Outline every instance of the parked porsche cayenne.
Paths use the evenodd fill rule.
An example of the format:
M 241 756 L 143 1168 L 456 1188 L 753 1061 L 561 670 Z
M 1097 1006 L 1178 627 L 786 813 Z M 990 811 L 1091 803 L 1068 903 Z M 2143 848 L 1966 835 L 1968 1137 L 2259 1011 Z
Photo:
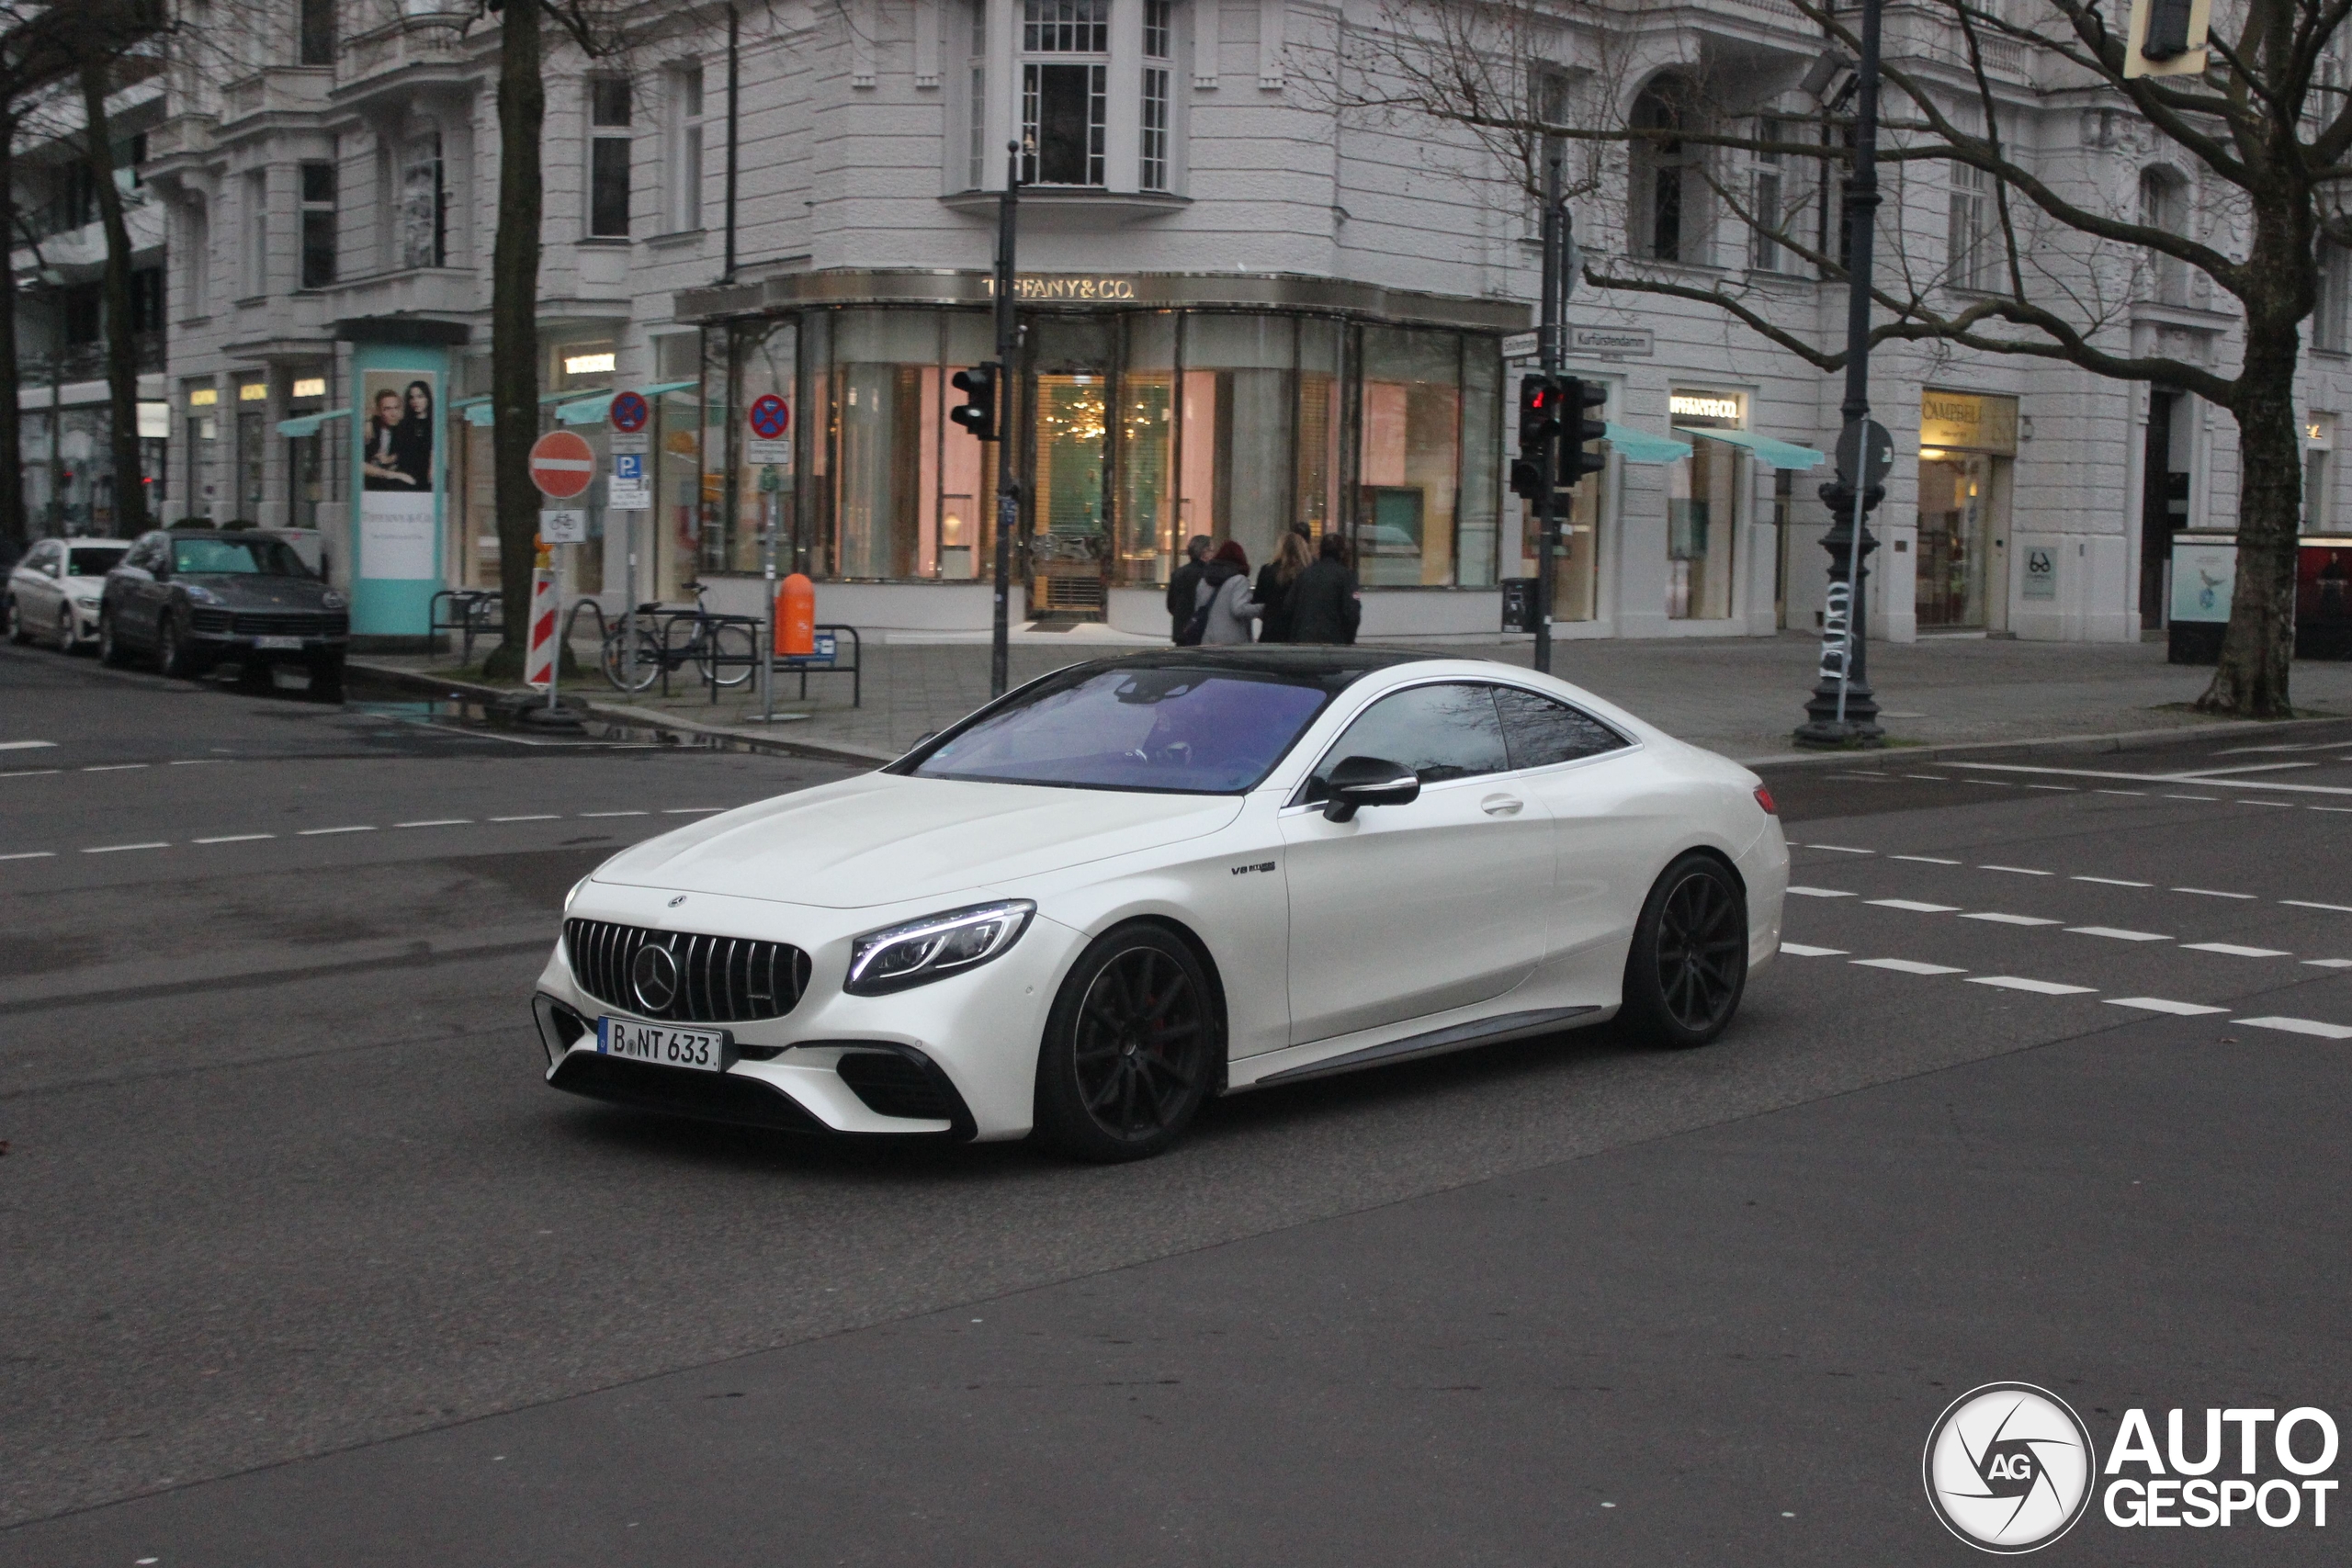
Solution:
M 1749 971 L 1777 952 L 1788 852 L 1758 778 L 1558 680 L 1493 663 L 1350 648 L 1164 651 L 1074 665 L 1018 689 L 876 772 L 718 815 L 622 852 L 576 886 L 534 1001 L 552 1086 L 609 1101 L 719 1120 L 809 1131 L 1006 1139 L 1034 1134 L 1077 1156 L 1111 1161 L 1154 1154 L 1176 1141 L 1206 1097 L 1595 1023 L 1620 1014 L 1662 1046 L 1704 1045 L 1730 1024 Z
M 251 667 L 294 662 L 308 669 L 312 694 L 334 701 L 342 698 L 348 635 L 347 602 L 311 570 L 287 542 L 257 530 L 182 526 L 142 534 L 107 578 L 97 618 L 101 658 L 118 666 L 145 653 L 165 675 L 193 678 L 223 660 Z

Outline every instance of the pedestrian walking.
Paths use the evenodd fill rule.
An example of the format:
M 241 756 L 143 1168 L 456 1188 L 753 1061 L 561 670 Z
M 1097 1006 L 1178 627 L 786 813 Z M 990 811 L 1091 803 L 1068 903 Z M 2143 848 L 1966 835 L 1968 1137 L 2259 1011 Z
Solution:
M 1317 558 L 1302 571 L 1291 586 L 1287 601 L 1291 640 L 1300 643 L 1353 644 L 1362 615 L 1357 581 L 1345 562 L 1345 543 L 1338 533 L 1327 533 L 1320 539 Z
M 1252 640 L 1250 622 L 1261 613 L 1261 607 L 1251 598 L 1247 553 L 1238 541 L 1228 539 L 1219 546 L 1204 570 L 1196 592 L 1198 611 L 1196 641 L 1203 646 L 1246 645 Z
M 1213 540 L 1208 536 L 1193 536 L 1185 546 L 1186 562 L 1172 574 L 1166 596 L 1166 605 L 1171 620 L 1171 641 L 1181 646 L 1187 644 L 1186 632 L 1196 617 L 1196 591 L 1204 570 Z
M 1280 539 L 1274 558 L 1260 570 L 1253 596 L 1261 608 L 1259 640 L 1269 643 L 1292 641 L 1290 595 L 1295 581 L 1312 564 L 1313 551 L 1304 526 L 1295 525 Z

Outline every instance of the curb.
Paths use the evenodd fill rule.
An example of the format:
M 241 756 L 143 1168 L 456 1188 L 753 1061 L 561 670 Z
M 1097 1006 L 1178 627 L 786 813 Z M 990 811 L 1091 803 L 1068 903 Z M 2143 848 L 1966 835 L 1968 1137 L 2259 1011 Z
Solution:
M 900 754 L 824 741 L 786 739 L 737 728 L 699 723 L 667 713 L 622 705 L 599 703 L 560 692 L 560 705 L 607 722 L 662 734 L 720 739 L 755 752 L 868 767 L 893 761 Z M 486 705 L 511 704 L 521 691 L 351 659 L 346 667 L 350 673 L 401 691 L 436 697 L 457 695 Z
M 2192 737 L 2223 737 L 2256 733 L 2271 734 L 2324 724 L 2344 724 L 2349 716 L 2328 716 L 2283 720 L 2232 720 L 2197 721 L 2167 728 L 2101 734 L 1949 743 L 1921 747 L 1782 753 L 1737 760 L 1742 767 L 1783 769 L 1835 765 L 1852 768 L 1904 762 L 1927 762 L 1960 754 L 2013 750 L 2076 750 L 2093 752 L 2120 752 L 2151 747 Z

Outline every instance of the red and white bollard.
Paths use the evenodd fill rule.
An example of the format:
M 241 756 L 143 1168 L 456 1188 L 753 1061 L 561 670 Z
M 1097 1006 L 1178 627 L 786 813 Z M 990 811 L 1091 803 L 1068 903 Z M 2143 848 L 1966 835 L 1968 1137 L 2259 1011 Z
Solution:
M 542 543 L 534 572 L 525 681 L 527 685 L 542 689 L 549 688 L 554 679 L 560 598 L 549 550 Z

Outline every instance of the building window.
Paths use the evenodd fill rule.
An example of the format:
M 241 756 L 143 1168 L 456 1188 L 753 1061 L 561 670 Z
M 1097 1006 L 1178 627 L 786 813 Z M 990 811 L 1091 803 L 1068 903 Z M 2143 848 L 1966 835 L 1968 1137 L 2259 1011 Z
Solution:
M 306 162 L 300 165 L 300 288 L 309 289 L 327 288 L 335 282 L 336 240 L 336 165 L 331 162 Z
M 702 228 L 702 194 L 704 162 L 704 71 L 699 63 L 673 67 L 670 82 L 671 131 L 670 209 L 669 226 L 673 232 L 693 231 Z
M 1750 265 L 1754 270 L 1777 273 L 1786 269 L 1787 251 L 1776 236 L 1785 231 L 1789 215 L 1783 153 L 1768 150 L 1758 152 L 1752 179 L 1750 221 L 1751 243 Z M 1760 140 L 1770 144 L 1788 141 L 1791 130 L 1784 121 L 1768 118 L 1760 125 Z
M 187 205 L 184 228 L 185 250 L 183 291 L 184 310 L 187 316 L 194 320 L 209 315 L 210 299 L 210 241 L 209 208 L 199 197 Z
M 967 189 L 981 189 L 985 185 L 988 164 L 987 83 L 989 43 L 988 17 L 989 0 L 972 0 L 968 62 L 968 160 Z
M 629 231 L 631 139 L 628 133 L 631 111 L 630 84 L 624 78 L 593 78 L 590 83 L 589 234 L 593 237 L 626 238 Z
M 2139 193 L 2141 225 L 2172 236 L 2187 234 L 2187 189 L 2184 182 L 2169 171 L 2151 168 L 2141 175 Z M 2172 305 L 2188 304 L 2187 264 L 2176 256 L 2152 249 L 2147 253 L 2150 270 L 2150 297 L 2156 302 Z
M 1633 118 L 1634 129 L 1652 134 L 1632 143 L 1630 189 L 1635 197 L 1634 253 L 1653 260 L 1690 264 L 1704 263 L 1702 190 L 1695 149 L 1673 134 L 1690 129 L 1689 90 L 1681 83 L 1670 80 L 1647 89 L 1635 102 Z
M 407 148 L 401 175 L 400 239 L 400 265 L 406 268 L 437 267 L 447 265 L 447 199 L 439 134 L 434 133 L 418 139 Z
M 2346 321 L 2347 315 L 2347 280 L 2352 278 L 2351 254 L 2340 244 L 2323 239 L 2319 244 L 2317 260 L 2318 288 L 2312 316 L 2311 335 L 2313 348 L 2335 353 L 2344 352 L 2347 346 Z
M 1365 586 L 1488 585 L 1494 581 L 1498 515 L 1492 448 L 1496 441 L 1499 360 L 1496 339 L 1423 330 L 1366 325 L 1362 333 L 1361 450 L 1355 534 L 1359 578 Z
M 162 333 L 165 325 L 166 290 L 164 270 L 160 265 L 135 269 L 130 276 L 130 326 L 134 333 Z
M 2302 533 L 2323 534 L 2331 533 L 2334 517 L 2333 496 L 2335 471 L 2332 450 L 2337 418 L 2333 412 L 2314 412 L 2304 416 L 2305 448 L 2302 504 Z
M 331 65 L 334 62 L 337 41 L 334 0 L 298 0 L 298 63 L 308 66 Z
M 1023 43 L 1023 178 L 1026 184 L 1100 186 L 1104 185 L 1110 0 L 1024 0 Z
M 253 170 L 245 175 L 243 185 L 243 212 L 245 237 L 243 263 L 243 292 L 247 298 L 260 298 L 267 293 L 267 254 L 268 251 L 267 176 L 266 170 Z
M 2002 254 L 1995 217 L 1991 175 L 1984 170 L 1956 163 L 1949 164 L 1951 181 L 1948 231 L 1950 284 L 1956 288 L 1984 290 L 2000 288 Z

